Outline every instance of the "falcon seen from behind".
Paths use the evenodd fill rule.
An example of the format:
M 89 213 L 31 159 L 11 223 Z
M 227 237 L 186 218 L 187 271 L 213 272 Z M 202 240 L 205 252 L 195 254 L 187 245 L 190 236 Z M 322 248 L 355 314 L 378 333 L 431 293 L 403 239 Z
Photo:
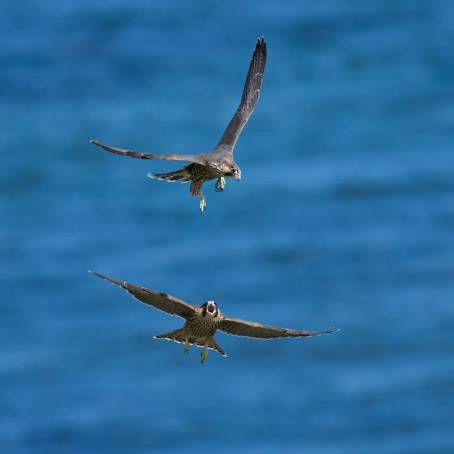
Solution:
M 112 153 L 140 159 L 150 159 L 184 161 L 190 162 L 190 164 L 176 171 L 167 173 L 148 173 L 146 176 L 172 182 L 176 181 L 191 182 L 190 187 L 191 194 L 200 198 L 199 206 L 202 214 L 206 206 L 205 196 L 202 191 L 202 187 L 205 181 L 217 179 L 215 186 L 216 191 L 221 192 L 225 186 L 225 177 L 240 180 L 242 172 L 233 159 L 233 152 L 237 139 L 252 113 L 259 97 L 267 56 L 267 48 L 264 38 L 260 37 L 257 41 L 246 79 L 240 104 L 216 147 L 210 152 L 195 155 L 187 154 L 152 154 L 118 148 L 105 145 L 96 140 L 91 140 L 90 142 Z

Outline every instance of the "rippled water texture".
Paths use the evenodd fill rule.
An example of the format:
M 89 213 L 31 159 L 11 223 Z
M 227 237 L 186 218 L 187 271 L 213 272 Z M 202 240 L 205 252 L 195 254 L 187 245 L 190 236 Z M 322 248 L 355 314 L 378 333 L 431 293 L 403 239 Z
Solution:
M 453 142 L 454 100 L 454 3 L 449 1 L 256 1 L 219 3 L 196 1 L 64 1 L 3 2 L 0 18 L 0 247 L 1 267 L 0 444 L 4 453 L 171 452 L 454 453 L 454 239 L 454 165 Z M 208 210 L 202 217 L 186 186 L 147 180 L 146 172 L 176 169 L 173 163 L 132 160 L 104 153 L 87 143 L 90 138 L 145 151 L 197 153 L 215 145 L 238 102 L 255 39 L 263 33 L 270 49 L 261 99 L 237 146 L 236 157 L 244 173 L 241 183 L 229 182 L 223 194 L 214 193 L 213 182 L 206 187 Z M 173 294 L 194 304 L 215 298 L 225 313 L 270 324 L 306 329 L 343 328 L 338 334 L 318 338 L 263 342 L 218 334 L 217 339 L 230 356 L 226 359 L 210 351 L 206 366 L 200 367 L 198 348 L 185 357 L 179 344 L 153 340 L 151 336 L 177 328 L 182 322 L 135 302 L 124 292 L 90 276 L 88 269 Z

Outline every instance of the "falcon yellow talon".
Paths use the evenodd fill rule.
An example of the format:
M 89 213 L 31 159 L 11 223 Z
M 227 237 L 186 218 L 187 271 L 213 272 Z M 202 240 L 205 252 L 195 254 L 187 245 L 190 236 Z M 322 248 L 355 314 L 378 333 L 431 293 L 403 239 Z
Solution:
M 188 354 L 189 352 L 189 339 L 187 338 L 185 338 L 184 349 L 184 353 Z
M 222 192 L 224 189 L 226 184 L 225 179 L 224 177 L 219 177 L 217 181 L 215 186 L 215 190 L 218 192 Z
M 202 198 L 200 201 L 199 205 L 201 213 L 203 213 L 205 211 L 206 207 L 206 202 L 205 198 Z
M 207 358 L 208 354 L 208 348 L 209 347 L 205 346 L 202 351 L 201 356 L 201 364 L 204 364 Z

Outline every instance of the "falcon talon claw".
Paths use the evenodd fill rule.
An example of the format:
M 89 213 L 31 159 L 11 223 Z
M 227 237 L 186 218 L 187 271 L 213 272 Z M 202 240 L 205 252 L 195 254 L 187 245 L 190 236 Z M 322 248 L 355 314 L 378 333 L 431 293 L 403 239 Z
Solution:
M 225 182 L 225 178 L 223 177 L 219 177 L 217 181 L 215 187 L 216 192 L 222 192 L 224 189 L 226 184 Z
M 204 197 L 202 200 L 201 198 L 199 205 L 201 213 L 203 214 L 206 208 L 206 201 Z
M 207 358 L 208 354 L 208 348 L 206 345 L 203 349 L 202 353 L 201 354 L 201 364 L 204 364 Z

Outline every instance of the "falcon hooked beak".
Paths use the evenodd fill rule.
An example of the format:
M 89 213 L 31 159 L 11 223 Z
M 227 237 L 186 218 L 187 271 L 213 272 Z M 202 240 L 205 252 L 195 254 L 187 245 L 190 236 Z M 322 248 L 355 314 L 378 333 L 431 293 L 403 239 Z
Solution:
M 225 176 L 227 176 L 234 179 L 239 180 L 241 179 L 241 170 L 237 166 L 232 168 L 231 172 L 230 172 Z

